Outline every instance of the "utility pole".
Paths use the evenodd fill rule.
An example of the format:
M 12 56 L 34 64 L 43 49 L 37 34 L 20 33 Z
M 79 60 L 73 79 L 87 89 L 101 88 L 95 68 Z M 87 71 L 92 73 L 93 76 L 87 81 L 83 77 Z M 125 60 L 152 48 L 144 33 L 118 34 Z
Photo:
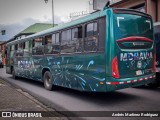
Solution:
M 52 1 L 52 16 L 53 28 L 54 26 L 54 4 L 53 0 Z M 48 0 L 44 0 L 46 4 L 47 2 L 48 4 Z

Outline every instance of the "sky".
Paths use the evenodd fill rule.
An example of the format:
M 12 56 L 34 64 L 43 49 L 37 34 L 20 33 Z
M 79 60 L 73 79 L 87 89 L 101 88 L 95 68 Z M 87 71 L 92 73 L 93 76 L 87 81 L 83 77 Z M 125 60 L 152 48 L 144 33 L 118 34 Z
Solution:
M 0 31 L 2 30 L 6 30 L 6 35 L 1 35 L 0 33 L 0 41 L 8 40 L 18 33 L 26 28 L 31 25 L 35 23 L 52 23 L 52 0 L 48 0 L 48 4 L 47 2 L 46 4 L 44 0 L 0 0 Z M 66 22 L 70 20 L 69 17 L 70 13 L 78 12 L 83 11 L 89 10 L 89 0 L 53 0 L 54 2 L 54 21 L 56 24 L 60 24 Z

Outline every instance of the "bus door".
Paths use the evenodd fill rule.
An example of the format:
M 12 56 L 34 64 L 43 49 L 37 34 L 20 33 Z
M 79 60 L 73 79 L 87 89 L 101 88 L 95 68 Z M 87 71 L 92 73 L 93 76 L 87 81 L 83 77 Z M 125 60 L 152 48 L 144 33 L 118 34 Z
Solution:
M 42 37 L 38 38 L 37 38 L 32 41 L 33 42 L 32 45 L 33 45 L 32 48 L 32 78 L 36 80 L 42 80 L 42 72 L 41 74 L 44 62 L 44 46 L 42 44 Z

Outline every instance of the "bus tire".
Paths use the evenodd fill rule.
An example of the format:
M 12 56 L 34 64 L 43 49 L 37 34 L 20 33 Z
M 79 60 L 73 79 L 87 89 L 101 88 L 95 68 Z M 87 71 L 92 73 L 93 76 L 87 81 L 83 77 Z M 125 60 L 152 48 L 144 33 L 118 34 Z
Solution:
M 52 75 L 51 75 L 50 71 L 46 71 L 43 76 L 44 85 L 45 89 L 49 90 L 50 91 L 54 90 L 53 89 L 52 79 Z
M 12 77 L 15 79 L 19 78 L 16 76 L 14 68 L 12 70 Z

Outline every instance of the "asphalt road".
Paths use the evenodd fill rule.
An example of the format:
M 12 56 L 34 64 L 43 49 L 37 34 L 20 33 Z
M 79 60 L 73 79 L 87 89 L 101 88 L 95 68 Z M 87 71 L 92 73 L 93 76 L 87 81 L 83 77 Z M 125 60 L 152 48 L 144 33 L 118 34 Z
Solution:
M 65 111 L 63 110 L 72 111 L 160 111 L 160 87 L 155 89 L 147 88 L 148 87 L 138 88 L 129 88 L 108 93 L 91 93 L 81 92 L 73 90 L 62 88 L 57 89 L 59 90 L 53 91 L 49 91 L 45 90 L 42 83 L 34 81 L 21 78 L 16 80 L 12 79 L 12 75 L 6 74 L 5 69 L 0 69 L 0 77 L 4 79 L 17 87 L 22 89 L 22 90 L 27 92 L 33 96 L 45 105 L 55 109 L 58 111 Z M 124 120 L 124 119 L 128 120 L 128 118 L 123 118 L 124 117 L 116 118 L 111 118 L 113 117 L 108 118 L 100 117 L 102 118 L 97 118 L 99 119 L 120 120 Z M 129 118 L 131 120 L 142 120 L 142 118 L 141 118 L 135 117 L 137 118 Z M 146 116 L 145 120 L 155 119 L 156 120 L 160 120 L 160 118 L 147 118 Z M 83 118 L 86 119 L 93 119 L 97 120 L 98 119 L 96 118 Z

